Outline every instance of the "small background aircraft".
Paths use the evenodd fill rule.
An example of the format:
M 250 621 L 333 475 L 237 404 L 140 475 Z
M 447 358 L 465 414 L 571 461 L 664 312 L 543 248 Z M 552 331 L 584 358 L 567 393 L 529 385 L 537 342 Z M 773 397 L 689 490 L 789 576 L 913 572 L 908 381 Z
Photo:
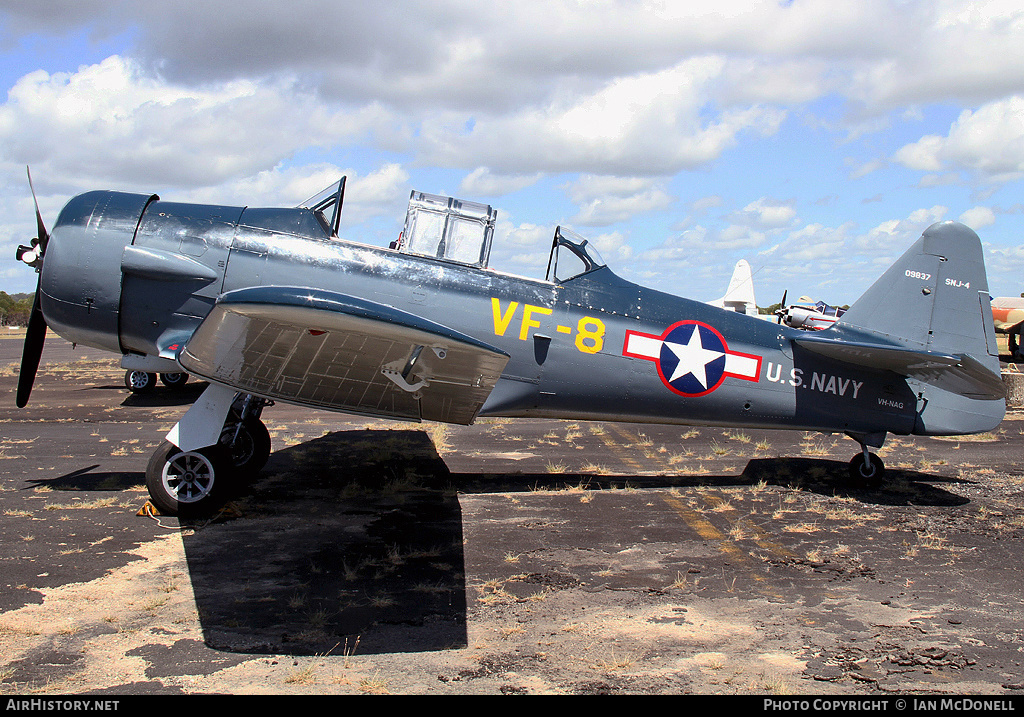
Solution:
M 747 261 L 741 259 L 736 263 L 725 296 L 707 303 L 710 305 L 770 321 L 774 315 L 776 321 L 795 328 L 810 330 L 819 330 L 831 327 L 838 318 L 842 316 L 846 309 L 829 305 L 821 301 L 816 302 L 808 297 L 802 296 L 797 304 L 786 305 L 785 301 L 788 292 L 784 292 L 783 299 L 776 311 L 765 314 L 761 314 L 756 304 L 751 267 Z
M 992 310 L 995 329 L 997 333 L 1006 334 L 1009 353 L 1014 358 L 1020 357 L 1021 345 L 1021 332 L 1024 327 L 1024 295 L 1020 297 L 997 297 L 992 299 Z
M 820 330 L 829 328 L 847 311 L 843 308 L 829 305 L 822 301 L 815 301 L 809 297 L 802 296 L 797 304 L 785 305 L 785 292 L 784 294 L 781 307 L 775 313 L 779 322 L 795 328 L 810 330 Z
M 853 480 L 879 481 L 885 467 L 871 448 L 882 446 L 887 434 L 956 435 L 992 430 L 1003 419 L 1005 406 L 981 244 L 975 232 L 953 221 L 932 226 L 831 328 L 812 333 L 642 287 L 613 274 L 588 240 L 561 226 L 555 229 L 543 281 L 499 272 L 488 266 L 496 212 L 487 205 L 413 191 L 399 245 L 379 248 L 338 237 L 345 178 L 297 208 L 261 208 L 173 203 L 152 195 L 97 190 L 70 199 L 49 234 L 36 205 L 37 235 L 16 257 L 40 272 L 19 375 L 17 404 L 27 405 L 48 327 L 70 341 L 118 353 L 125 369 L 167 373 L 186 372 L 210 383 L 150 458 L 145 477 L 152 502 L 163 513 L 185 515 L 208 512 L 265 464 L 272 447 L 260 414 L 272 401 L 401 420 L 470 424 L 479 416 L 534 417 L 775 428 L 845 433 L 862 446 L 849 463 Z

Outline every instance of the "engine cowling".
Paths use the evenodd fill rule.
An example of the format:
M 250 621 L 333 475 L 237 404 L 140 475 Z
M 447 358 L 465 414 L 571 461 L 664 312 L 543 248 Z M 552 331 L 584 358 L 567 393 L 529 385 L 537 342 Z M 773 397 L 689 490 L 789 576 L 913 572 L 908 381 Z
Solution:
M 157 200 L 157 196 L 104 191 L 94 191 L 74 197 L 63 208 L 51 233 L 42 266 L 40 281 L 40 305 L 48 327 L 72 342 L 120 353 L 119 322 L 122 277 L 121 264 L 125 248 L 131 245 L 142 217 L 150 203 Z
M 243 208 L 161 202 L 157 196 L 103 191 L 73 197 L 63 209 L 52 232 L 41 264 L 40 303 L 47 326 L 70 341 L 126 355 L 175 359 L 175 347 L 187 338 L 203 319 L 221 291 L 227 257 Z

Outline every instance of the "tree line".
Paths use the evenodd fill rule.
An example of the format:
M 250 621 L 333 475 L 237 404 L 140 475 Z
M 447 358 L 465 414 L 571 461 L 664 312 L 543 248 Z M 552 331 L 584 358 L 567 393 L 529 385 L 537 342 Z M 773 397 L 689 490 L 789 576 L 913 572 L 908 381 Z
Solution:
M 33 303 L 34 295 L 30 293 L 21 293 L 10 295 L 0 290 L 0 325 L 7 326 L 24 326 L 28 323 Z

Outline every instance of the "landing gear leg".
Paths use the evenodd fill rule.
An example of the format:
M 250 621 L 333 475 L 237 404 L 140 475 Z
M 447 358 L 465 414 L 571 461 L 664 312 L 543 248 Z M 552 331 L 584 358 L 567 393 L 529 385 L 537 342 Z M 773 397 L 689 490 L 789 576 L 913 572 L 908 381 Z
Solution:
M 264 408 L 273 402 L 250 395 L 239 394 L 235 399 L 218 441 L 227 452 L 237 476 L 243 479 L 257 474 L 264 467 L 271 453 L 271 438 L 265 424 L 259 419 Z

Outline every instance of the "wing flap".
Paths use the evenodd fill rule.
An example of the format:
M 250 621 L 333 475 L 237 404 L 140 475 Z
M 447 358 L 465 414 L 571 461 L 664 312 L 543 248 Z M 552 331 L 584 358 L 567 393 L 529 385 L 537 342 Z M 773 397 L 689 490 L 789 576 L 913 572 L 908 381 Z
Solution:
M 334 293 L 287 287 L 263 287 L 236 291 L 223 295 L 180 353 L 178 360 L 190 373 L 258 396 L 332 410 L 410 420 L 429 420 L 463 424 L 472 423 L 508 361 L 507 353 L 446 327 L 384 305 Z

